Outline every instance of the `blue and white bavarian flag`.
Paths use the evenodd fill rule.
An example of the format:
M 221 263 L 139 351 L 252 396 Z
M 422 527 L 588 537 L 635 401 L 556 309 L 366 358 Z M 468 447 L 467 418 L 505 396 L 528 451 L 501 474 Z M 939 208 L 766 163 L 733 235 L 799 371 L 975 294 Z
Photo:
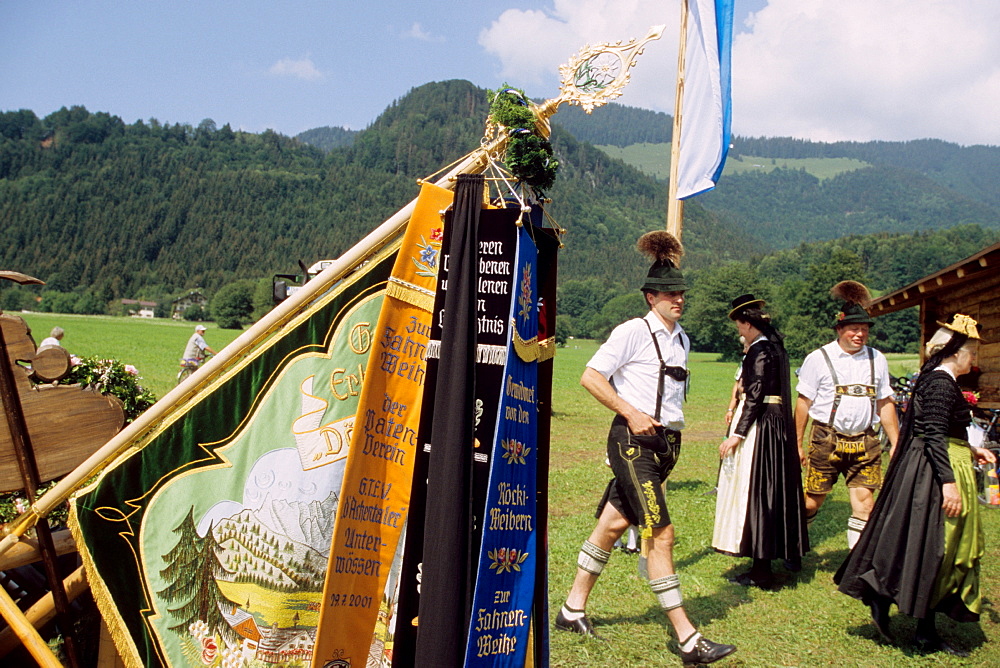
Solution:
M 714 188 L 723 170 L 731 135 L 731 58 L 733 11 L 734 0 L 688 0 L 688 18 L 678 176 L 677 199 L 685 199 Z

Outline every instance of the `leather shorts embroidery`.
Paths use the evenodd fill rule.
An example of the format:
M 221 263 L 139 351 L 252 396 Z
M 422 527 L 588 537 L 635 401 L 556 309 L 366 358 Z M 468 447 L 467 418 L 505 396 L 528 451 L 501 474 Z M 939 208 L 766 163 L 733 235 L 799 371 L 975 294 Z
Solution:
M 882 479 L 881 460 L 881 443 L 874 430 L 870 428 L 861 434 L 848 436 L 840 434 L 824 424 L 813 423 L 809 444 L 809 450 L 805 480 L 805 492 L 820 495 L 828 494 L 839 477 L 843 474 L 848 487 L 858 487 L 876 490 L 880 488 Z

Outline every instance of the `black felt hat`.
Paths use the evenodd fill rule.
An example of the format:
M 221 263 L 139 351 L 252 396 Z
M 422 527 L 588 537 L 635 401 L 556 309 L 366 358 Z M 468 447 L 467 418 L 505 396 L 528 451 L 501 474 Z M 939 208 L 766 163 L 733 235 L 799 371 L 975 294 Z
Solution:
M 659 230 L 644 234 L 637 242 L 637 248 L 642 252 L 650 256 L 654 261 L 648 270 L 646 279 L 640 290 L 645 291 L 670 292 L 681 292 L 689 290 L 679 266 L 679 261 L 683 253 L 683 248 L 678 240 L 672 235 L 665 231 Z
M 766 304 L 765 300 L 756 298 L 753 294 L 748 293 L 738 297 L 731 302 L 731 309 L 728 315 L 729 319 L 734 319 L 738 312 L 751 307 L 761 308 Z

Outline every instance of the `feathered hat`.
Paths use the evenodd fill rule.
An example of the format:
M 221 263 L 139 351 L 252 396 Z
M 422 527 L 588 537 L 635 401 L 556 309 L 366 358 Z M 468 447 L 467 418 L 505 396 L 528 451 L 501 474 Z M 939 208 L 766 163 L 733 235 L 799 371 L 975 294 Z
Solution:
M 684 252 L 681 243 L 671 234 L 662 230 L 645 233 L 637 242 L 637 247 L 640 252 L 649 256 L 653 261 L 641 290 L 645 291 L 672 292 L 687 291 L 688 287 L 679 268 L 679 262 Z
M 852 324 L 864 324 L 873 325 L 874 321 L 866 309 L 872 300 L 871 295 L 867 287 L 859 282 L 851 280 L 846 280 L 838 283 L 831 289 L 831 296 L 842 303 L 841 309 L 837 314 L 833 327 L 836 328 L 840 326 Z

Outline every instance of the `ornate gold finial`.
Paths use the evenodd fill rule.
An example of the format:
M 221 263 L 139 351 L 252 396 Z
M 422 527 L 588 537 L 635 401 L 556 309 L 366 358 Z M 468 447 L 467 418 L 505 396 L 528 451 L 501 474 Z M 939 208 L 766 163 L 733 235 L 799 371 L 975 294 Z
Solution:
M 534 131 L 537 136 L 547 140 L 552 131 L 548 120 L 563 102 L 580 105 L 588 114 L 594 109 L 622 95 L 622 89 L 630 82 L 630 70 L 648 42 L 661 38 L 665 25 L 652 27 L 643 39 L 632 39 L 627 42 L 605 43 L 594 46 L 587 45 L 567 63 L 559 67 L 562 78 L 559 96 L 537 104 L 525 98 L 524 102 L 534 116 Z M 490 165 L 504 161 L 506 147 L 511 139 L 509 129 L 496 123 L 488 118 L 480 148 L 466 157 L 464 162 L 447 175 L 445 180 L 463 172 L 477 173 L 487 169 Z M 528 131 L 523 125 L 517 132 Z
M 631 69 L 649 41 L 660 39 L 666 26 L 660 25 L 652 27 L 646 37 L 639 39 L 632 39 L 627 42 L 604 43 L 593 46 L 585 45 L 578 54 L 559 67 L 562 78 L 559 96 L 548 100 L 539 105 L 530 104 L 537 117 L 536 128 L 543 137 L 548 137 L 550 133 L 548 118 L 555 113 L 559 105 L 565 102 L 580 105 L 588 115 L 597 107 L 601 106 L 622 95 L 622 90 L 629 82 Z
M 595 107 L 600 106 L 622 95 L 622 90 L 630 79 L 630 69 L 634 66 L 636 58 L 642 54 L 646 43 L 661 37 L 666 26 L 661 25 L 652 27 L 646 37 L 640 40 L 633 39 L 623 45 L 620 41 L 612 45 L 607 43 L 594 46 L 587 45 L 571 60 L 559 68 L 562 76 L 561 93 L 558 100 L 580 105 L 589 115 Z

